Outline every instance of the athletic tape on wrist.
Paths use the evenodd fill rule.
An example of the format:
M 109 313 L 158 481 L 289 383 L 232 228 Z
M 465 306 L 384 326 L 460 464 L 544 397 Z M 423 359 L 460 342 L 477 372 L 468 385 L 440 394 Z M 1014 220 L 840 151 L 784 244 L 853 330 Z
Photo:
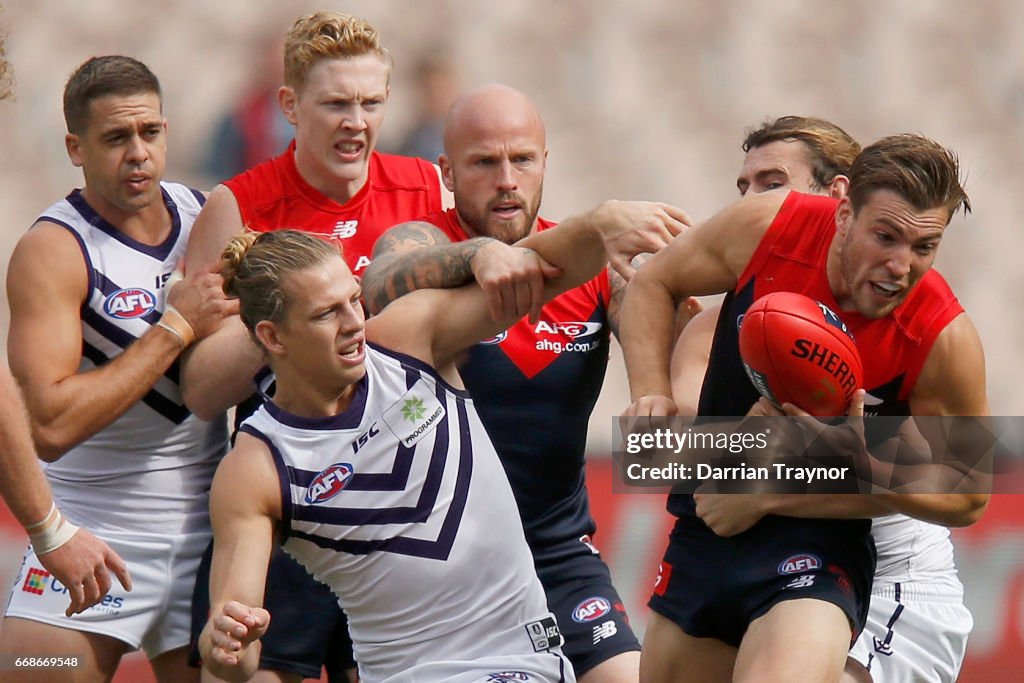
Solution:
M 174 270 L 165 283 L 165 288 L 168 295 L 174 286 L 184 279 L 184 273 L 180 270 Z
M 175 333 L 181 341 L 184 349 L 196 340 L 196 335 L 194 329 L 185 317 L 171 304 L 167 303 L 163 314 L 157 324 L 157 325 Z
M 78 530 L 77 526 L 64 519 L 58 510 L 54 522 L 45 527 L 43 531 L 30 535 L 30 540 L 37 556 L 54 551 L 69 542 Z
M 29 532 L 42 527 L 48 523 L 56 510 L 55 502 L 51 502 L 51 506 L 45 517 L 41 521 L 25 526 L 24 529 Z

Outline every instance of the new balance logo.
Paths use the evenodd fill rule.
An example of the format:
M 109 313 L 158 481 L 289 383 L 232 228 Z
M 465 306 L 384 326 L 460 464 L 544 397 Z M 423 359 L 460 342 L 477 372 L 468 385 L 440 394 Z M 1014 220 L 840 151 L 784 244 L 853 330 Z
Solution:
M 805 588 L 813 585 L 815 577 L 814 575 L 803 575 L 793 579 L 785 588 Z
M 334 227 L 331 236 L 332 238 L 341 239 L 350 238 L 356 234 L 358 226 L 358 220 L 350 220 L 346 221 L 338 221 Z
M 596 645 L 602 640 L 613 637 L 617 634 L 617 626 L 615 622 L 610 620 L 604 622 L 597 626 L 593 627 L 592 633 L 593 637 L 593 644 Z

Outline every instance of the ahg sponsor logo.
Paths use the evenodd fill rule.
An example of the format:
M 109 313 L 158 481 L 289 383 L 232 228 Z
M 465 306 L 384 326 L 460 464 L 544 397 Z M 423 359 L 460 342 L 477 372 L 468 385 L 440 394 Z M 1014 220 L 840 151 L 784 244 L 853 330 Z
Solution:
M 536 324 L 534 332 L 537 334 L 546 333 L 544 334 L 562 335 L 574 339 L 590 336 L 602 330 L 603 324 L 599 322 L 548 322 L 541 320 Z

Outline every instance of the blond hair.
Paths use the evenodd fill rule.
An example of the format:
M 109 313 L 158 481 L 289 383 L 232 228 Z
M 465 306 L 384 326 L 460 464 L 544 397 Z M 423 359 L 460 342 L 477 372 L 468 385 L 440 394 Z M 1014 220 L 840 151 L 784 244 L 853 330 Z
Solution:
M 764 122 L 758 129 L 749 129 L 741 148 L 746 152 L 777 141 L 801 141 L 808 150 L 808 160 L 812 173 L 812 189 L 820 191 L 829 186 L 837 175 L 847 175 L 851 165 L 861 150 L 859 143 L 841 128 L 830 121 L 814 117 L 785 116 Z
M 347 14 L 329 11 L 320 11 L 298 19 L 289 31 L 286 38 L 284 62 L 285 84 L 298 91 L 305 85 L 310 71 L 316 63 L 324 59 L 339 59 L 374 54 L 387 64 L 389 71 L 393 66 L 393 56 L 381 45 L 379 32 L 365 20 Z
M 240 303 L 240 317 L 251 333 L 261 320 L 279 322 L 286 313 L 290 302 L 283 285 L 285 275 L 315 266 L 340 253 L 339 245 L 301 231 L 288 229 L 263 233 L 245 232 L 232 238 L 220 257 L 224 294 L 238 298 Z

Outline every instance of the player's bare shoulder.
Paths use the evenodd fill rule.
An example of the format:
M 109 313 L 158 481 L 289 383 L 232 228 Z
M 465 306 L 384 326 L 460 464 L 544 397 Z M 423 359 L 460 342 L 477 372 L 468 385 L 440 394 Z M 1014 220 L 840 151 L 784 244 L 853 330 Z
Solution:
M 989 415 L 985 372 L 985 359 L 980 335 L 967 313 L 961 313 L 944 328 L 933 344 L 910 398 L 913 415 Z
M 450 240 L 444 232 L 432 224 L 424 221 L 410 221 L 393 226 L 381 235 L 373 246 L 373 259 L 390 254 L 400 254 L 427 247 L 449 244 Z
M 74 296 L 79 301 L 84 301 L 88 290 L 88 276 L 86 260 L 76 237 L 70 230 L 48 219 L 40 219 L 19 240 L 11 256 L 8 271 L 8 292 L 12 295 L 25 288 L 34 288 L 37 280 L 45 280 L 52 287 L 60 290 L 63 296 Z

